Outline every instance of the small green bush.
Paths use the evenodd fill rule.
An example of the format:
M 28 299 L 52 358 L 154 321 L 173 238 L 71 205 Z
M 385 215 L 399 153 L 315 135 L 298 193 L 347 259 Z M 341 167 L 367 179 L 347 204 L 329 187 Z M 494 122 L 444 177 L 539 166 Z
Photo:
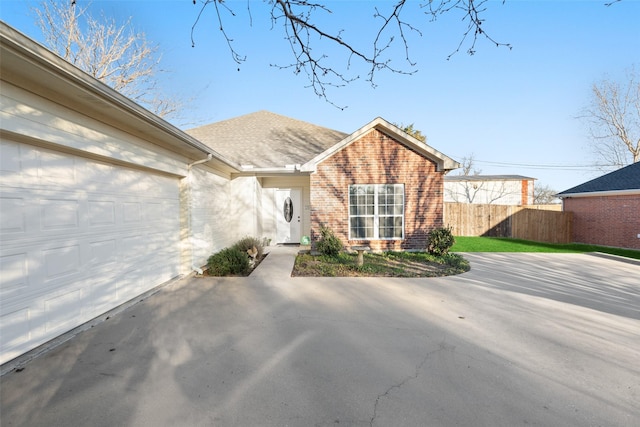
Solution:
M 455 239 L 453 235 L 450 227 L 442 227 L 431 230 L 428 235 L 428 243 L 427 250 L 431 255 L 441 256 L 447 254 L 452 245 L 455 243 Z
M 208 270 L 208 274 L 214 276 L 224 276 L 234 274 L 245 274 L 249 269 L 249 258 L 246 252 L 244 252 L 237 247 L 232 247 L 230 248 L 226 248 L 210 256 L 207 262 Z
M 232 246 L 237 248 L 246 255 L 248 254 L 247 250 L 251 250 L 255 246 L 258 252 L 256 259 L 261 259 L 263 254 L 264 248 L 263 243 L 265 239 L 260 239 L 253 237 L 248 236 L 241 239 Z
M 317 251 L 324 255 L 332 256 L 336 256 L 341 251 L 343 247 L 342 243 L 328 227 L 322 226 L 320 230 L 320 238 L 316 244 Z
M 459 255 L 455 253 L 448 253 L 442 257 L 443 261 L 449 266 L 456 269 L 464 271 L 469 271 L 470 267 L 469 261 Z

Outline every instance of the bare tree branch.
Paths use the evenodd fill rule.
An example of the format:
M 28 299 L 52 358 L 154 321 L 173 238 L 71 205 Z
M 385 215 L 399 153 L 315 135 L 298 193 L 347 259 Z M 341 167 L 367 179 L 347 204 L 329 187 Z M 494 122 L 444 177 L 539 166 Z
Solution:
M 352 75 L 348 74 L 353 63 L 357 62 L 366 65 L 368 69 L 366 80 L 375 87 L 375 77 L 378 72 L 385 71 L 400 74 L 410 75 L 417 72 L 416 63 L 410 56 L 408 33 L 413 33 L 422 37 L 422 32 L 403 17 L 404 7 L 410 3 L 405 0 L 396 0 L 387 11 L 381 11 L 378 7 L 374 7 L 374 20 L 379 23 L 376 27 L 370 50 L 360 48 L 342 37 L 343 31 L 329 30 L 316 24 L 315 17 L 320 13 L 330 14 L 334 13 L 323 3 L 306 0 L 263 0 L 271 5 L 271 19 L 274 28 L 278 23 L 284 32 L 292 53 L 293 61 L 287 65 L 271 65 L 283 69 L 292 69 L 295 74 L 305 73 L 309 81 L 309 86 L 320 97 L 335 105 L 328 99 L 327 88 L 341 87 L 360 78 L 357 74 Z M 498 42 L 484 30 L 482 15 L 486 10 L 487 0 L 422 0 L 420 6 L 433 21 L 445 14 L 462 12 L 461 21 L 467 24 L 457 48 L 446 58 L 449 59 L 465 45 L 471 43 L 466 53 L 475 54 L 477 41 L 482 38 L 500 47 L 512 48 L 509 44 Z M 200 12 L 192 28 L 192 46 L 195 44 L 193 34 L 205 8 L 213 3 L 220 30 L 227 43 L 233 60 L 239 64 L 247 58 L 239 55 L 233 44 L 233 40 L 225 33 L 223 18 L 219 5 L 223 6 L 231 15 L 236 16 L 224 0 L 204 0 L 201 4 Z M 328 54 L 314 50 L 314 45 L 323 40 L 332 43 L 340 48 L 347 57 L 344 68 L 329 62 Z M 392 65 L 392 50 L 399 42 L 404 52 L 404 66 Z M 365 1 L 361 7 L 367 7 Z
M 613 165 L 617 168 L 640 161 L 640 81 L 636 67 L 631 67 L 626 74 L 626 80 L 621 83 L 609 79 L 605 79 L 593 84 L 590 103 L 581 116 L 587 123 L 591 139 L 591 148 L 595 156 L 605 165 Z M 608 166 L 603 166 L 602 170 L 610 170 Z
M 549 186 L 547 185 L 535 185 L 533 193 L 533 204 L 538 205 L 558 203 L 559 201 L 557 194 L 558 192 Z
M 451 187 L 445 186 L 449 197 L 457 203 L 473 203 L 478 192 L 483 189 L 484 182 L 477 182 L 463 181 L 461 190 L 457 185 Z M 459 176 L 476 176 L 481 174 L 481 170 L 475 168 L 475 154 L 472 153 L 471 155 L 462 159 L 461 164 L 462 165 L 461 170 L 456 174 Z
M 192 27 L 191 36 L 192 47 L 195 47 L 194 31 L 200 20 L 205 9 L 209 4 L 213 4 L 215 8 L 218 21 L 218 27 L 226 41 L 233 60 L 238 64 L 240 64 L 246 60 L 246 56 L 242 56 L 234 49 L 233 40 L 227 34 L 224 28 L 220 11 L 219 4 L 233 16 L 236 16 L 234 12 L 221 0 L 205 0 Z M 196 0 L 193 0 L 193 4 L 196 5 Z M 249 4 L 248 5 L 249 12 L 250 11 Z
M 174 96 L 162 96 L 158 86 L 157 75 L 163 71 L 159 66 L 161 57 L 158 53 L 158 46 L 148 43 L 144 34 L 135 32 L 130 19 L 120 26 L 114 19 L 102 15 L 98 20 L 87 12 L 90 3 L 80 8 L 75 1 L 63 0 L 42 0 L 38 8 L 34 9 L 38 24 L 49 48 L 69 62 L 128 97 L 148 108 L 156 114 L 164 118 L 175 117 L 183 103 Z
M 447 58 L 448 60 L 459 51 L 468 39 L 471 39 L 471 45 L 467 50 L 468 55 L 474 55 L 476 52 L 476 44 L 479 38 L 484 38 L 499 47 L 507 47 L 510 51 L 512 48 L 511 44 L 498 42 L 489 35 L 483 28 L 484 21 L 480 15 L 486 11 L 485 5 L 489 0 L 450 0 L 432 1 L 423 6 L 427 9 L 427 14 L 434 20 L 443 15 L 456 11 L 463 11 L 462 21 L 467 23 L 467 27 L 457 47 Z M 501 2 L 504 4 L 505 0 Z

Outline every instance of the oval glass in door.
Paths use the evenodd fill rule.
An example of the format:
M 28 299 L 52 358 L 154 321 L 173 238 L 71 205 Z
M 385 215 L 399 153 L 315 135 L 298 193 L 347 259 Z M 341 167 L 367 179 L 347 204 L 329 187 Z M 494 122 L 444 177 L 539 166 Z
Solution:
M 293 216 L 293 205 L 292 201 L 290 197 L 286 197 L 284 201 L 283 208 L 283 214 L 285 219 L 287 223 L 291 222 L 291 220 Z

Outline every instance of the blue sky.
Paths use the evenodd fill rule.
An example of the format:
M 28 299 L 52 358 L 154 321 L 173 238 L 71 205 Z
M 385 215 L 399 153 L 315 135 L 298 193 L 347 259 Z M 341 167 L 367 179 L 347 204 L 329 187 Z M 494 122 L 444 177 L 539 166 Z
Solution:
M 480 40 L 472 57 L 463 50 L 447 61 L 447 56 L 457 47 L 465 28 L 459 17 L 451 14 L 431 23 L 411 1 L 404 16 L 421 29 L 423 35 L 409 34 L 411 60 L 417 62 L 417 72 L 410 76 L 384 72 L 377 74 L 375 89 L 364 78 L 328 93 L 334 103 L 348 107 L 341 110 L 314 95 L 305 76 L 271 66 L 291 63 L 290 49 L 279 26 L 272 26 L 267 3 L 250 0 L 251 18 L 245 0 L 227 0 L 238 16 L 225 20 L 225 28 L 238 52 L 248 58 L 240 67 L 232 61 L 225 40 L 221 37 L 212 8 L 205 13 L 195 31 L 196 47 L 191 47 L 191 28 L 200 9 L 189 0 L 93 0 L 92 11 L 124 20 L 131 16 L 136 29 L 145 33 L 148 40 L 159 45 L 163 68 L 169 70 L 161 80 L 166 91 L 177 93 L 190 100 L 187 114 L 196 126 L 261 110 L 266 110 L 350 133 L 379 116 L 395 123 L 412 124 L 423 133 L 431 146 L 456 159 L 475 154 L 477 168 L 485 174 L 519 174 L 538 178 L 537 183 L 562 191 L 603 173 L 592 167 L 577 167 L 595 163 L 587 147 L 588 135 L 585 123 L 577 118 L 588 102 L 592 83 L 607 76 L 619 80 L 633 63 L 640 65 L 640 0 L 624 0 L 606 8 L 606 0 L 488 1 L 484 27 L 494 39 L 513 45 L 511 50 Z M 374 7 L 387 11 L 393 1 L 345 1 L 325 1 L 333 14 L 317 13 L 316 23 L 343 31 L 343 38 L 367 49 L 372 32 Z M 30 9 L 39 3 L 32 0 L 1 0 L 0 19 L 38 41 L 42 40 Z M 402 60 L 405 54 L 400 49 L 392 54 L 393 64 L 406 68 Z M 344 65 L 335 47 L 329 46 L 324 52 Z M 353 75 L 365 76 L 367 69 L 353 65 Z

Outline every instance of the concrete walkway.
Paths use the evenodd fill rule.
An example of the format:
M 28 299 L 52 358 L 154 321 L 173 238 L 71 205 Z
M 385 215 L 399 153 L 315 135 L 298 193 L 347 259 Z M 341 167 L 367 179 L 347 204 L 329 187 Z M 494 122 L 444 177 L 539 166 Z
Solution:
M 22 372 L 13 372 L 1 377 L 0 408 L 2 426 L 407 426 L 525 426 L 633 426 L 640 418 L 640 266 L 600 257 L 577 254 L 468 254 L 473 270 L 455 277 L 420 279 L 352 278 L 290 278 L 296 247 L 276 247 L 249 278 L 193 278 L 182 280 L 29 363 Z

